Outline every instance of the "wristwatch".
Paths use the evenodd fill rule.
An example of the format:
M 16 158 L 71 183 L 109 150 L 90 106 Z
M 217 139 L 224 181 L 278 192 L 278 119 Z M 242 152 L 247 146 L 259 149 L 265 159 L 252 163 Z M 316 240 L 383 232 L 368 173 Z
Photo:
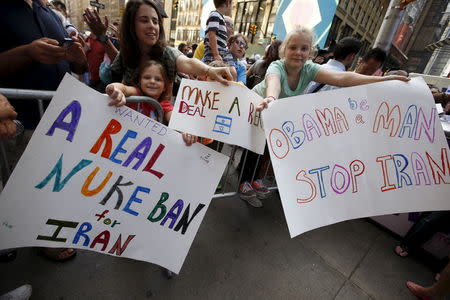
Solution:
M 106 43 L 109 39 L 109 37 L 108 36 L 103 34 L 103 35 L 98 36 L 97 40 L 101 42 L 102 43 Z

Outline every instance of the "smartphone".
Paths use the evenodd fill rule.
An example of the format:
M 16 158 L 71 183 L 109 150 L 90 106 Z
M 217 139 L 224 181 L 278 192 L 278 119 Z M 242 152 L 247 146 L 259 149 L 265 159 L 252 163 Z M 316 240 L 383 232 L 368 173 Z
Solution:
M 74 42 L 75 41 L 71 38 L 64 38 L 63 40 L 59 41 L 59 46 L 62 47 L 66 48 L 66 49 L 70 47 Z

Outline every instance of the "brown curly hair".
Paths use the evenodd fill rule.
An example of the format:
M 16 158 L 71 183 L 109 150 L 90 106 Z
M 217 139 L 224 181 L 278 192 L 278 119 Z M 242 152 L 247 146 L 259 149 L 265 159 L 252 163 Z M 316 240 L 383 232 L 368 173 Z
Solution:
M 272 62 L 280 59 L 279 54 L 279 48 L 282 42 L 279 40 L 276 40 L 272 41 L 263 59 L 263 64 L 264 68 L 267 68 Z

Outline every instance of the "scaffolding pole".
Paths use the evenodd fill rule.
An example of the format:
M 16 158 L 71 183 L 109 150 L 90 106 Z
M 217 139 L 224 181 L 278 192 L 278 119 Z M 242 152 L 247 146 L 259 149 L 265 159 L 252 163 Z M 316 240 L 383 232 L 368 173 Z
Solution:
M 389 6 L 387 10 L 381 26 L 374 44 L 374 47 L 378 47 L 389 53 L 393 40 L 399 25 L 405 12 L 402 0 L 391 0 Z

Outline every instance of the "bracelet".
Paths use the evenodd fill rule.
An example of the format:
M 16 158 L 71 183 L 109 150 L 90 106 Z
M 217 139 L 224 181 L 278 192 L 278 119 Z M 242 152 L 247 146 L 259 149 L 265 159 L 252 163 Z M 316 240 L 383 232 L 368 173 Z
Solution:
M 265 98 L 272 98 L 272 101 L 275 101 L 277 99 L 273 96 L 268 96 Z

